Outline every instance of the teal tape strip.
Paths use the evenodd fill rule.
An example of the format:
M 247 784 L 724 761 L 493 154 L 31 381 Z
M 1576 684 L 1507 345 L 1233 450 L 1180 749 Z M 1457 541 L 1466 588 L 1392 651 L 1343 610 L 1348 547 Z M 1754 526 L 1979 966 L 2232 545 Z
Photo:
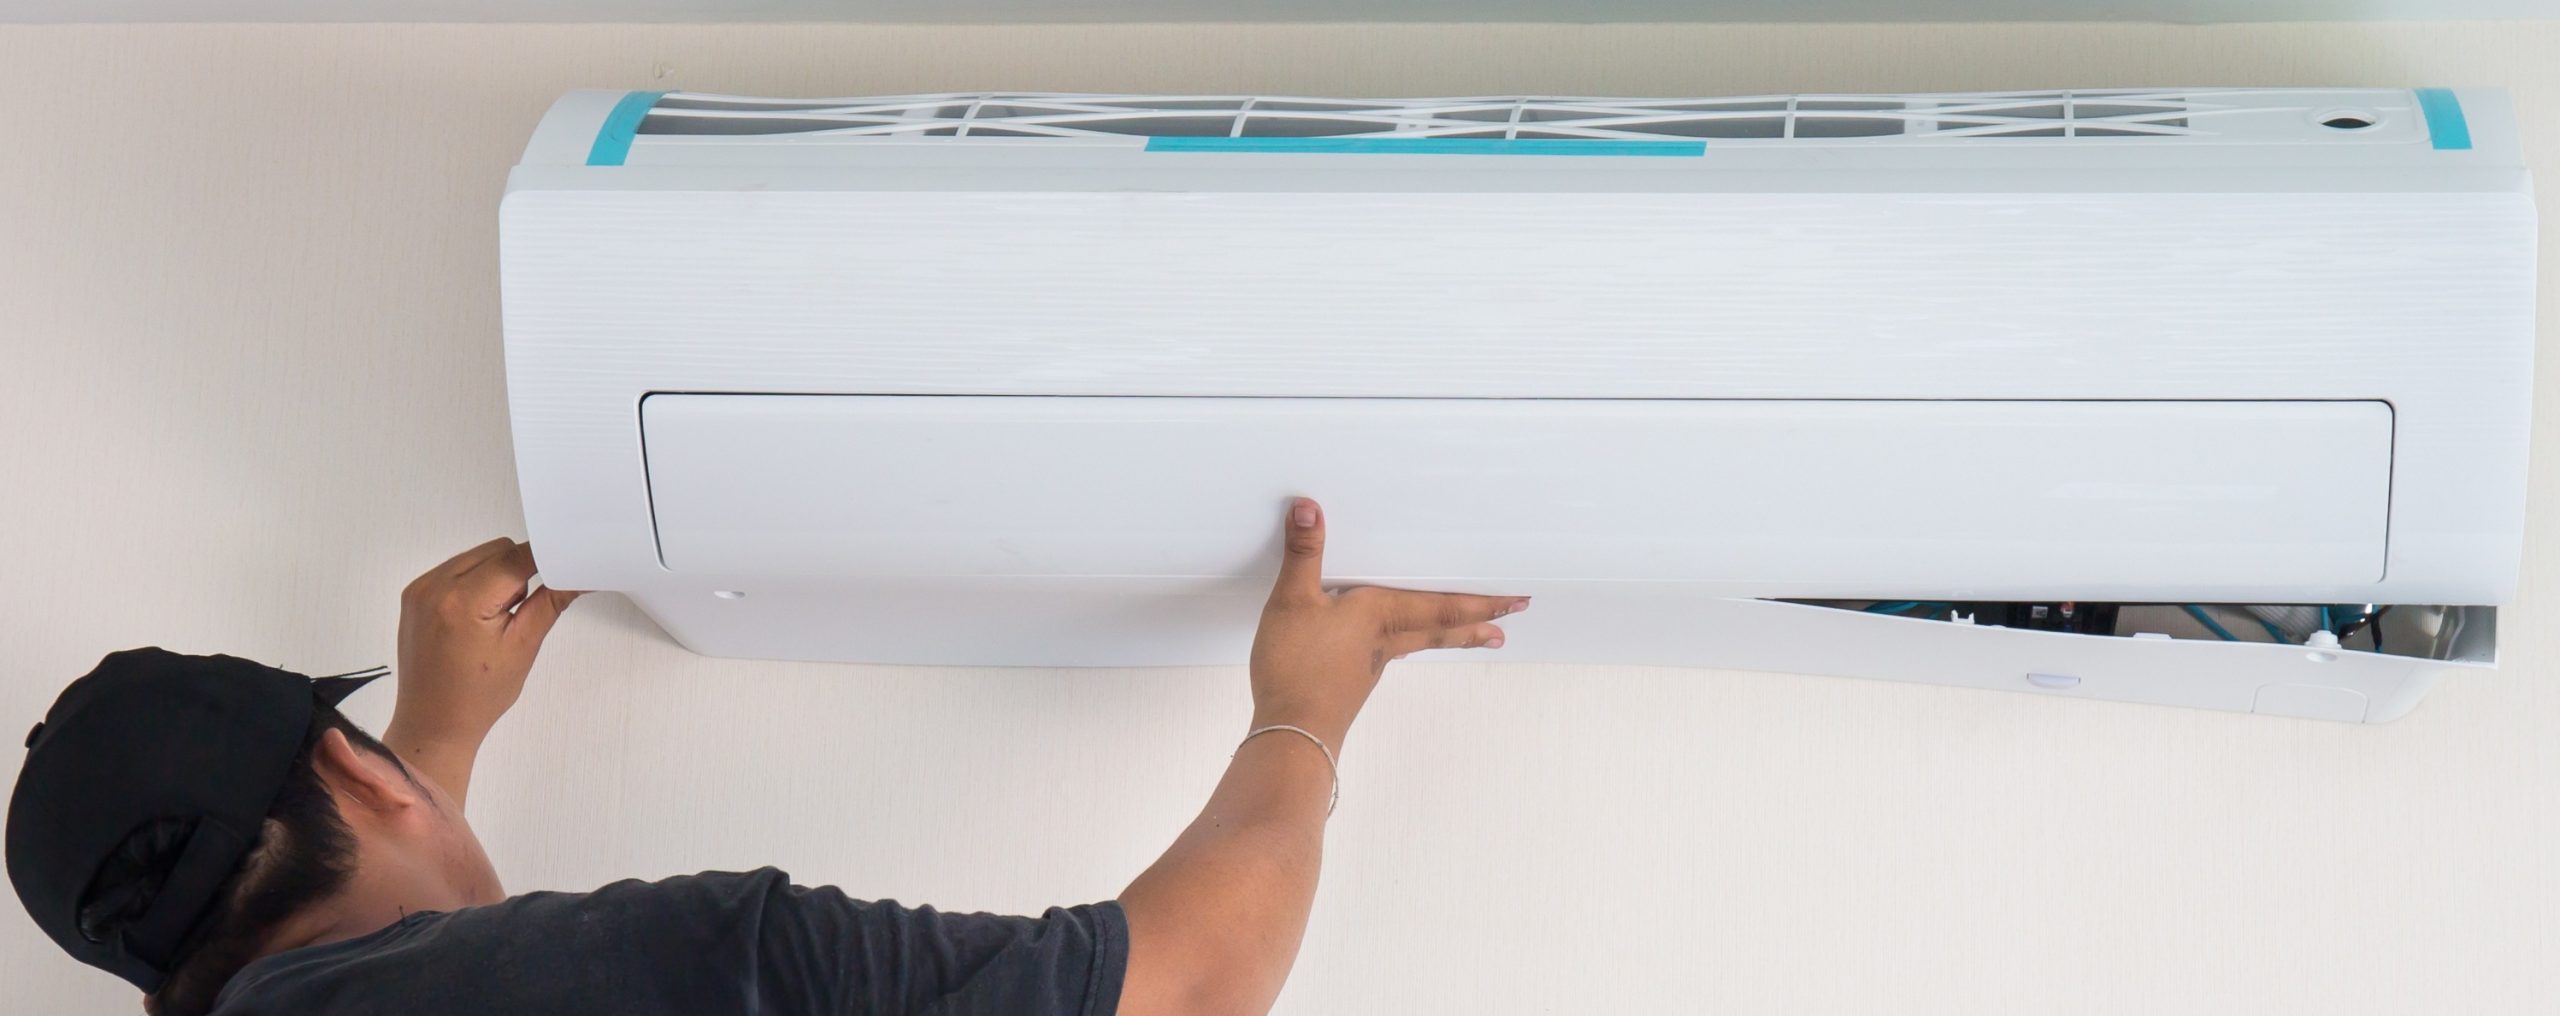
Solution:
M 1704 141 L 1581 139 L 1409 138 L 1356 137 L 1250 137 L 1168 136 L 1148 138 L 1145 151 L 1156 152 L 1342 153 L 1371 154 L 1607 156 L 1701 157 L 1705 149 Z
M 2458 98 L 2452 90 L 2444 88 L 2419 88 L 2415 93 L 2427 126 L 2432 147 L 2439 150 L 2467 150 L 2473 147 L 2470 132 Z
M 634 91 L 625 94 L 607 115 L 590 150 L 586 164 L 590 166 L 616 166 L 623 165 L 641 123 L 655 103 L 667 93 L 662 91 Z

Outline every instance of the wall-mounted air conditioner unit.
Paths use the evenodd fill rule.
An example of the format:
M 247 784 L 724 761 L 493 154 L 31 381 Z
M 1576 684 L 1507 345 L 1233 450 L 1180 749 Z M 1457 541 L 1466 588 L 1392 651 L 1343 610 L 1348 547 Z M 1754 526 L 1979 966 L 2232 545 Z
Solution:
M 1422 99 L 966 94 L 796 101 L 664 93 L 571 93 L 540 123 L 501 212 L 507 367 L 526 520 L 551 582 L 627 593 L 683 643 L 706 654 L 941 664 L 1129 665 L 1240 662 L 1268 579 L 1284 497 L 1321 497 L 1335 526 L 1330 568 L 1342 580 L 1536 595 L 1504 658 L 1813 671 L 2370 722 L 2403 714 L 2442 671 L 2489 665 L 2520 560 L 2533 337 L 2535 218 L 2505 96 L 2495 90 L 2159 90 L 1695 99 Z

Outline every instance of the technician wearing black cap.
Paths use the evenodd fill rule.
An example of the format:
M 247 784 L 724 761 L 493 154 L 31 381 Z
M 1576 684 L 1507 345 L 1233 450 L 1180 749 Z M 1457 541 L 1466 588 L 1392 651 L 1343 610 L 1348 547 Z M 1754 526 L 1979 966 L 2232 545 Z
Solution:
M 1323 825 L 1335 796 L 1334 753 L 1388 661 L 1425 648 L 1501 645 L 1494 619 L 1527 606 L 1513 598 L 1321 587 L 1321 510 L 1301 499 L 1284 525 L 1284 562 L 1253 647 L 1253 722 L 1201 817 L 1115 901 L 1050 910 L 1038 918 L 948 914 L 798 887 L 774 869 L 615 883 L 587 893 L 507 896 L 462 811 L 480 741 L 516 699 L 542 640 L 576 593 L 536 588 L 530 547 L 502 539 L 469 550 L 415 580 L 403 594 L 396 713 L 379 742 L 342 717 L 336 704 L 380 673 L 314 679 L 243 660 L 142 649 L 113 654 L 68 688 L 30 734 L 6 829 L 7 872 L 30 916 L 70 955 L 140 987 L 153 1013 L 1133 1013 L 1267 1011 L 1292 964 L 1315 888 Z

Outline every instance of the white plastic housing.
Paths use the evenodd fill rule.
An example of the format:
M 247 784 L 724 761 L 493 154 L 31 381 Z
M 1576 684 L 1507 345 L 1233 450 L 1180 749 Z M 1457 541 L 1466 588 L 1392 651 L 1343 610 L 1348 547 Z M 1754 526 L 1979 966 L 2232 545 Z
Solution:
M 527 520 L 551 582 L 628 593 L 684 644 L 711 654 L 925 663 L 1115 665 L 1241 661 L 1288 495 L 1319 496 L 1334 523 L 1330 574 L 1365 581 L 1536 595 L 1503 656 L 1807 670 L 2352 719 L 2398 716 L 2443 662 L 2357 653 L 2004 631 L 1755 601 L 1754 597 L 2497 605 L 2512 596 L 2520 544 L 2532 335 L 2534 215 L 2504 96 L 2494 91 L 2169 91 L 1978 96 L 1840 96 L 1719 100 L 1350 100 L 976 96 L 805 101 L 572 92 L 547 116 L 511 179 L 501 224 L 510 395 Z

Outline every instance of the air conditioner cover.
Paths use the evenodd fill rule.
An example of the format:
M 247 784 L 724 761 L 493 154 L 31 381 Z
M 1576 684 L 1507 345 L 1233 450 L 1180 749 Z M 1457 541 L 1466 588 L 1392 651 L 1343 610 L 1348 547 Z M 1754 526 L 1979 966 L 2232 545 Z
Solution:
M 1326 502 L 1337 579 L 1536 595 L 1503 654 L 1515 658 L 1771 667 L 2007 685 L 2022 676 L 1971 647 L 2043 638 L 1756 601 L 1779 597 L 2498 605 L 2513 596 L 2521 540 L 2533 335 L 2535 215 L 2505 96 L 2493 90 L 2170 90 L 1662 99 L 1484 98 L 1395 100 L 990 94 L 808 100 L 576 91 L 553 106 L 511 177 L 500 218 L 508 383 L 526 520 L 549 582 L 626 592 L 687 646 L 723 655 L 959 664 L 1185 664 L 1241 661 L 1289 495 Z M 2174 690 L 2146 660 L 2078 694 L 2251 708 L 2287 646 L 2177 646 L 2236 674 L 2211 694 Z M 1868 647 L 1919 635 L 1944 665 L 1853 659 L 1809 645 L 1801 626 L 1856 625 Z M 2425 662 L 2347 653 L 2313 687 L 2370 664 L 2374 700 L 2411 701 Z

